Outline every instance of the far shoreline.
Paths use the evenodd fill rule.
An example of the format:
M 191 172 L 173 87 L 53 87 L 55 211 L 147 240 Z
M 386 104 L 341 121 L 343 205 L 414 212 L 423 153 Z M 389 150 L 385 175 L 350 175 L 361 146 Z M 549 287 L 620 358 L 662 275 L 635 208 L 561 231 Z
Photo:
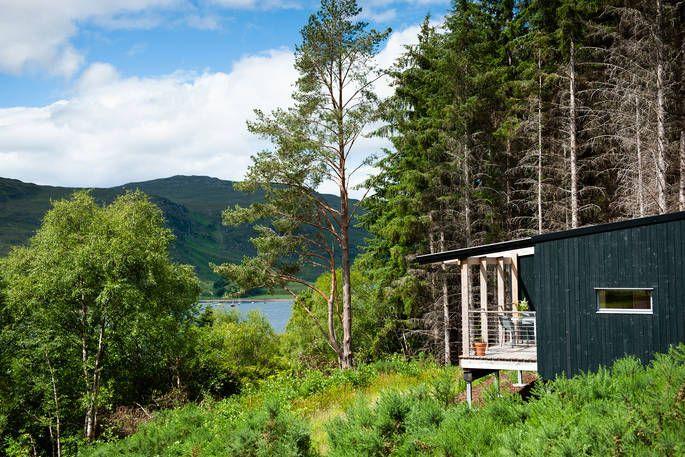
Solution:
M 219 299 L 215 298 L 201 298 L 197 301 L 200 303 L 228 303 L 251 302 L 293 302 L 296 298 L 270 298 L 248 297 L 242 298 L 234 298 L 230 299 L 224 298 Z

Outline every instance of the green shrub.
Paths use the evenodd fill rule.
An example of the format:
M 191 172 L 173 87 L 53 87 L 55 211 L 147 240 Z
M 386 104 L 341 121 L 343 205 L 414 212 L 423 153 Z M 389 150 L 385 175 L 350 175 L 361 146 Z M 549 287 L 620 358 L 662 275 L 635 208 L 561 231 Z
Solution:
M 227 447 L 228 455 L 261 457 L 278 456 L 315 456 L 316 452 L 312 448 L 308 430 L 304 422 L 293 415 L 277 402 L 270 402 L 254 414 L 247 416 L 238 425 Z
M 427 386 L 402 395 L 393 392 L 384 394 L 375 405 L 355 405 L 344 417 L 334 420 L 330 425 L 328 433 L 332 456 L 358 455 L 363 456 L 405 456 L 412 455 L 473 456 L 494 455 L 503 456 L 650 455 L 685 455 L 685 346 L 681 345 L 665 355 L 657 355 L 651 364 L 645 368 L 637 359 L 629 357 L 618 361 L 609 369 L 601 369 L 594 373 L 577 376 L 571 379 L 561 378 L 538 387 L 532 400 L 525 402 L 515 395 L 498 396 L 491 388 L 485 393 L 485 406 L 472 410 L 449 400 L 461 389 L 446 377 L 439 377 Z
M 305 423 L 294 415 L 278 402 L 269 402 L 261 407 L 242 415 L 225 416 L 212 405 L 197 406 L 190 405 L 174 410 L 159 413 L 155 420 L 143 426 L 137 433 L 126 439 L 99 446 L 85 448 L 79 455 L 94 457 L 121 455 L 136 457 L 169 456 L 224 456 L 228 455 L 243 456 L 308 457 L 317 455 L 311 446 L 308 429 Z
M 202 405 L 190 405 L 172 410 L 158 412 L 153 420 L 145 424 L 133 435 L 124 439 L 85 448 L 80 455 L 93 456 L 126 455 L 131 456 L 207 456 L 314 455 L 306 422 L 288 409 L 288 405 L 299 399 L 305 399 L 323 392 L 334 392 L 339 388 L 362 389 L 375 381 L 381 373 L 393 373 L 393 367 L 399 372 L 422 373 L 422 366 L 433 369 L 434 365 L 423 362 L 407 362 L 398 360 L 389 365 L 380 363 L 364 364 L 352 370 L 306 370 L 300 373 L 282 371 L 267 377 L 263 380 L 246 384 L 240 394 L 231 396 L 221 401 L 205 400 Z
M 202 316 L 203 325 L 195 327 L 194 353 L 189 359 L 188 376 L 193 384 L 193 391 L 212 395 L 221 398 L 236 393 L 247 385 L 274 374 L 285 365 L 279 355 L 279 338 L 263 314 L 253 311 L 244 316 L 233 310 L 226 312 L 215 312 Z
M 514 395 L 498 396 L 492 387 L 485 388 L 484 405 L 472 410 L 454 399 L 465 387 L 454 370 L 437 369 L 432 363 L 395 360 L 364 365 L 355 370 L 305 371 L 296 376 L 288 372 L 273 375 L 262 382 L 251 384 L 240 394 L 218 402 L 209 401 L 201 406 L 189 406 L 161 413 L 129 438 L 85 450 L 84 456 L 126 455 L 135 456 L 314 455 L 307 423 L 309 409 L 297 409 L 302 400 L 321 394 L 323 398 L 348 389 L 362 389 L 381 381 L 402 379 L 402 373 L 418 373 L 421 384 L 401 393 L 391 388 L 380 393 L 380 397 L 361 395 L 343 415 L 316 424 L 322 435 L 316 439 L 322 450 L 330 456 L 466 456 L 685 455 L 685 345 L 658 356 L 646 367 L 633 357 L 618 361 L 610 369 L 540 384 L 528 403 Z M 24 444 L 16 442 L 17 450 Z

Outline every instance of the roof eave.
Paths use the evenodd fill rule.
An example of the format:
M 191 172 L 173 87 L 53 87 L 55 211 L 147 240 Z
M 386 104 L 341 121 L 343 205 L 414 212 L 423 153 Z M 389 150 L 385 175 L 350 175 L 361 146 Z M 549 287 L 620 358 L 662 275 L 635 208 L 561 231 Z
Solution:
M 485 256 L 485 255 L 502 251 L 508 251 L 526 248 L 534 246 L 532 238 L 526 238 L 464 248 L 460 249 L 417 256 L 416 260 L 419 264 L 423 265 L 448 261 L 453 260 L 462 260 L 472 257 Z

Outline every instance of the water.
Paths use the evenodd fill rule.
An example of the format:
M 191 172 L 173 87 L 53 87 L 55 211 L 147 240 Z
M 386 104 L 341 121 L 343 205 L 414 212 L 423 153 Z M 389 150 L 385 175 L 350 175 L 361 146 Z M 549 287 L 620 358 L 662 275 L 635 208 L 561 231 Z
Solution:
M 284 333 L 288 321 L 292 314 L 293 300 L 255 300 L 244 299 L 232 301 L 200 301 L 200 305 L 204 306 L 207 305 L 211 306 L 215 309 L 220 309 L 227 310 L 236 309 L 245 314 L 252 310 L 257 310 L 262 312 L 277 333 Z

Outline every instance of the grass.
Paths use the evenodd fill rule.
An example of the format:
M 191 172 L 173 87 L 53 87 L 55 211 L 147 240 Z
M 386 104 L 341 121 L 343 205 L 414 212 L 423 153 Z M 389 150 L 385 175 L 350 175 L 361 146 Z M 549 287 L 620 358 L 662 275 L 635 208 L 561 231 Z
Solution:
M 685 344 L 657 356 L 647 367 L 634 357 L 618 360 L 613 366 L 569 379 L 563 378 L 537 385 L 530 400 L 524 401 L 517 395 L 498 395 L 491 385 L 482 391 L 483 400 L 471 411 L 461 402 L 441 403 L 440 397 L 416 390 L 400 395 L 383 394 L 374 405 L 362 405 L 348 411 L 343 418 L 335 419 L 327 425 L 329 438 L 327 455 L 332 457 L 352 455 L 369 456 L 541 456 L 685 456 Z
M 427 361 L 406 362 L 394 360 L 359 366 L 356 370 L 334 370 L 326 373 L 316 370 L 311 370 L 301 374 L 284 373 L 247 388 L 244 393 L 219 401 L 205 401 L 201 406 L 190 405 L 174 410 L 161 412 L 131 437 L 111 443 L 106 443 L 85 449 L 82 455 L 91 456 L 120 455 L 216 455 L 212 452 L 240 421 L 274 402 L 280 403 L 287 410 L 307 424 L 313 446 L 321 453 L 326 453 L 329 448 L 327 426 L 331 420 L 342 417 L 349 408 L 356 404 L 372 404 L 386 392 L 403 392 L 429 384 L 442 376 L 449 376 L 455 379 L 460 375 L 460 370 L 454 367 L 444 368 Z
M 458 368 L 441 368 L 429 362 L 404 362 L 396 359 L 362 366 L 354 370 L 322 372 L 284 373 L 247 388 L 243 394 L 217 402 L 211 401 L 160 413 L 129 438 L 84 449 L 80 455 L 91 456 L 125 455 L 131 456 L 312 455 L 342 456 L 540 456 L 611 455 L 670 456 L 685 455 L 685 345 L 681 345 L 646 366 L 633 357 L 619 360 L 612 367 L 568 379 L 562 378 L 538 385 L 530 401 L 505 393 L 498 395 L 489 381 L 478 385 L 482 398 L 471 411 L 459 399 L 463 386 Z M 267 442 L 283 435 L 275 448 Z
M 309 423 L 312 442 L 317 450 L 324 456 L 329 450 L 328 433 L 328 425 L 333 419 L 343 417 L 346 411 L 356 404 L 374 404 L 381 395 L 390 391 L 397 392 L 405 392 L 429 382 L 446 373 L 456 378 L 461 374 L 458 368 L 443 368 L 431 367 L 417 374 L 390 373 L 380 373 L 367 387 L 360 389 L 356 389 L 348 383 L 325 391 L 304 399 L 297 400 L 292 403 L 292 409 L 304 418 Z

